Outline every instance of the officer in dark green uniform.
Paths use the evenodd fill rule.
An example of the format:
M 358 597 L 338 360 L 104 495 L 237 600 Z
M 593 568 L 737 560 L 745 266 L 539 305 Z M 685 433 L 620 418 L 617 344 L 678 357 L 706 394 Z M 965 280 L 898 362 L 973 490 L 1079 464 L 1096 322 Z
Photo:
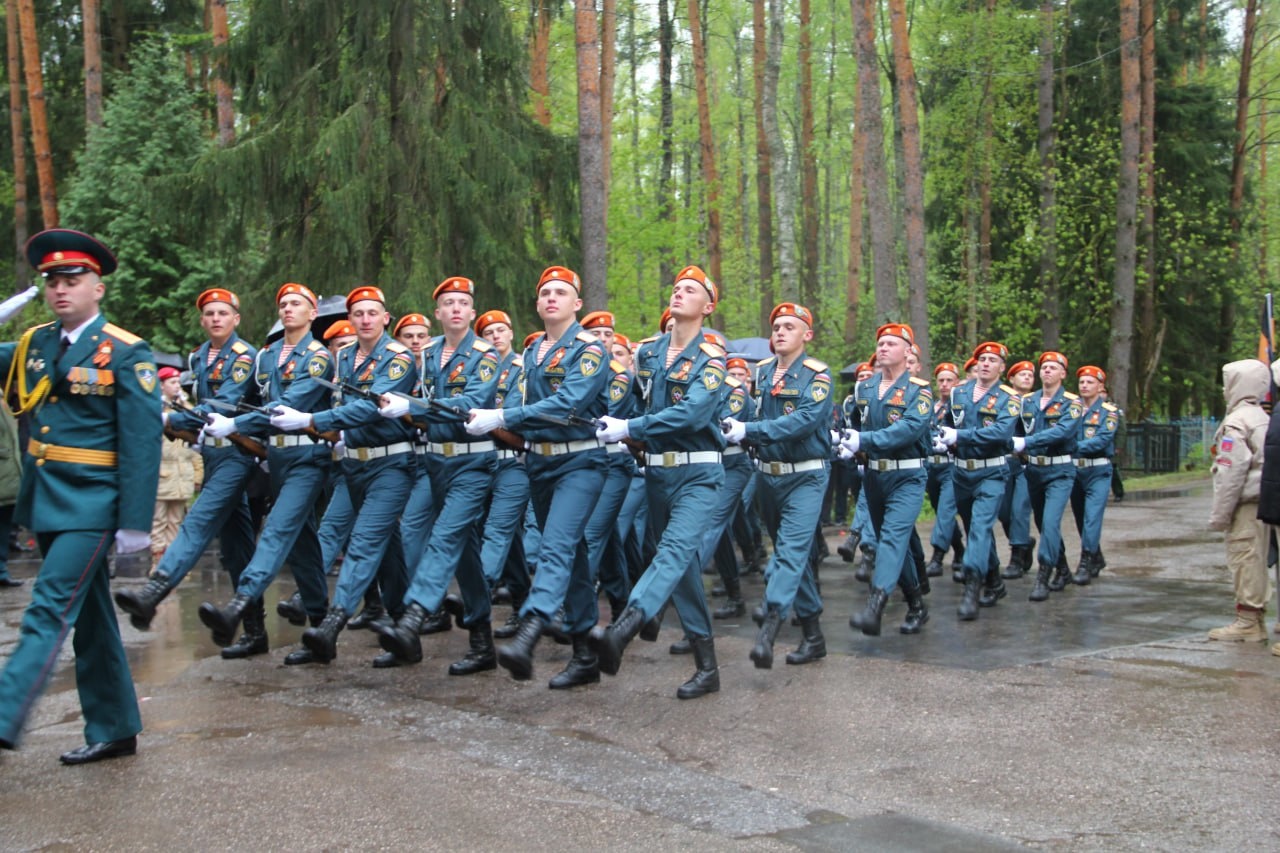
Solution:
M 33 529 L 44 556 L 21 627 L 19 642 L 0 676 L 0 747 L 14 749 L 33 705 L 53 671 L 61 645 L 73 628 L 76 672 L 87 745 L 60 756 L 64 764 L 80 764 L 134 753 L 142 721 L 110 594 L 106 555 L 114 539 L 118 554 L 147 549 L 161 454 L 162 422 L 155 364 L 147 342 L 110 323 L 98 311 L 106 289 L 101 279 L 118 266 L 110 250 L 86 233 L 54 228 L 33 236 L 25 247 L 28 259 L 45 277 L 45 297 L 57 320 L 27 330 L 17 344 L 0 344 L 0 368 L 7 377 L 6 396 L 16 396 L 19 412 L 29 415 L 31 429 L 16 521 Z

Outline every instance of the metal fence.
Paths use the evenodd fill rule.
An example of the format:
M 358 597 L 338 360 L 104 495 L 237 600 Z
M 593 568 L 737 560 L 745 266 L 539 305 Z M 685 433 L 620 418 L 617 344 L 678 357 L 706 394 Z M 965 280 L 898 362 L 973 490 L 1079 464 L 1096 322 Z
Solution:
M 1213 438 L 1218 425 L 1217 418 L 1186 418 L 1161 424 L 1152 421 L 1123 425 L 1117 443 L 1117 459 L 1123 469 L 1144 473 L 1169 473 L 1191 467 L 1202 467 L 1210 462 Z

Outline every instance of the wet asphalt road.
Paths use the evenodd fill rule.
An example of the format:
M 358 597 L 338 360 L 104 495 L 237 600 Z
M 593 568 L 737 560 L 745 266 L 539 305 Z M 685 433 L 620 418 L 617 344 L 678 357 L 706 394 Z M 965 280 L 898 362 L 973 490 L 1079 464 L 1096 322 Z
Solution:
M 1096 583 L 1029 604 L 1030 578 L 1010 583 L 1011 595 L 972 624 L 956 621 L 960 586 L 935 578 L 931 621 L 916 638 L 895 632 L 905 607 L 891 601 L 878 639 L 851 632 L 845 620 L 865 594 L 835 555 L 822 565 L 828 658 L 811 666 L 786 666 L 780 658 L 799 641 L 798 628 L 783 628 L 773 671 L 755 670 L 747 657 L 755 631 L 748 619 L 716 623 L 723 691 L 705 699 L 680 703 L 673 691 L 692 671 L 691 659 L 668 656 L 672 619 L 657 644 L 633 642 L 617 677 L 567 693 L 546 690 L 546 680 L 568 661 L 568 648 L 542 641 L 532 682 L 515 683 L 503 671 L 449 678 L 444 668 L 467 649 L 462 630 L 424 639 L 425 660 L 415 668 L 372 670 L 377 641 L 367 632 L 344 632 L 337 661 L 326 667 L 285 668 L 281 662 L 301 631 L 271 617 L 272 653 L 249 661 L 222 662 L 195 614 L 200 600 L 229 598 L 229 583 L 212 569 L 194 572 L 144 635 L 122 622 L 147 726 L 137 756 L 78 768 L 61 767 L 56 755 L 83 740 L 72 669 L 63 665 L 31 719 L 21 751 L 0 754 L 0 850 L 432 849 L 437 850 L 973 850 L 1020 846 L 1071 850 L 1280 848 L 1280 751 L 1275 733 L 1280 664 L 1265 645 L 1210 644 L 1204 631 L 1230 620 L 1232 603 L 1221 538 L 1203 527 L 1207 493 L 1201 487 L 1179 497 L 1134 496 L 1108 509 L 1105 549 L 1109 566 Z M 11 650 L 30 586 L 0 592 L 0 656 Z M 36 565 L 14 562 L 14 575 L 30 578 Z M 287 579 L 273 587 L 270 602 L 293 589 Z M 749 599 L 760 594 L 757 575 L 745 584 Z

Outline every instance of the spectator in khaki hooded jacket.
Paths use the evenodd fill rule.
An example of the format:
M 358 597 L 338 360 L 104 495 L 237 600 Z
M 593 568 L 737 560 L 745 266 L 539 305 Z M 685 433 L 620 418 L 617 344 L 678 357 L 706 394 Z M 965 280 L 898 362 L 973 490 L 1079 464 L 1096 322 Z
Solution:
M 1267 640 L 1263 615 L 1269 596 L 1269 584 L 1266 570 L 1267 526 L 1257 518 L 1264 445 L 1269 419 L 1259 403 L 1268 392 L 1270 376 L 1267 365 L 1255 358 L 1229 363 L 1223 367 L 1224 395 L 1227 406 L 1227 413 L 1215 435 L 1216 455 L 1212 469 L 1214 496 L 1209 518 L 1209 528 L 1225 532 L 1228 565 L 1232 572 L 1236 599 L 1236 619 L 1232 624 L 1209 631 L 1209 640 L 1238 642 Z

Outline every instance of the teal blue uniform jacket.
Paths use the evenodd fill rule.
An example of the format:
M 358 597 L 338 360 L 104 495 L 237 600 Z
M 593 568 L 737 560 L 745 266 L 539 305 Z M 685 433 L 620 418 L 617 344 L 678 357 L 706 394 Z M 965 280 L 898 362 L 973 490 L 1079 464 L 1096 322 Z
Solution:
M 231 407 L 242 401 L 248 401 L 256 396 L 253 381 L 257 350 L 233 332 L 212 362 L 207 362 L 211 344 L 208 340 L 192 351 L 188 358 L 188 367 L 195 380 L 194 391 L 198 402 L 192 411 L 177 410 L 170 414 L 169 424 L 172 428 L 197 432 L 205 425 L 205 415 L 214 412 L 225 415 L 227 410 L 213 407 L 198 401 L 212 399 Z
M 15 366 L 24 373 L 28 390 L 47 375 L 52 383 L 46 398 L 30 412 L 31 448 L 38 442 L 61 447 L 117 453 L 118 463 L 113 467 L 37 458 L 26 451 L 23 478 L 15 520 L 36 532 L 75 530 L 150 530 L 159 475 L 163 428 L 157 370 L 148 343 L 108 322 L 101 314 L 84 329 L 79 338 L 58 362 L 61 323 L 55 322 L 35 328 L 23 364 Z M 0 371 L 7 375 L 15 355 L 16 343 L 0 344 Z
M 355 361 L 358 345 L 354 342 L 342 348 L 336 358 L 336 374 L 342 382 L 379 396 L 393 392 L 409 395 L 419 382 L 411 350 L 384 333 L 370 351 L 368 356 L 357 368 Z M 357 395 L 343 395 L 341 405 L 313 415 L 314 427 L 320 431 L 343 430 L 346 446 L 353 448 L 383 446 L 412 441 L 416 430 L 403 420 L 383 418 L 379 413 L 379 403 Z
M 1040 405 L 1041 393 L 1030 393 L 1021 400 L 1021 420 L 1023 432 L 1026 438 L 1026 453 L 1035 456 L 1054 456 L 1069 455 L 1075 453 L 1083 407 L 1078 397 L 1060 387 L 1043 410 Z
M 285 406 L 301 412 L 320 412 L 330 408 L 333 396 L 330 389 L 313 380 L 320 378 L 330 381 L 334 378 L 334 365 L 329 350 L 308 332 L 299 341 L 283 364 L 278 363 L 284 345 L 282 337 L 258 352 L 256 363 L 256 380 L 261 398 L 266 401 L 263 408 L 270 410 L 277 406 Z M 239 415 L 235 420 L 239 431 L 252 434 L 275 434 L 281 431 L 271 427 L 267 415 L 255 412 Z M 326 446 L 318 444 L 308 449 L 311 454 L 327 458 L 331 450 Z
M 954 387 L 950 399 L 950 421 L 956 432 L 955 457 L 962 459 L 981 459 L 1007 455 L 1010 443 L 1021 408 L 1019 397 L 1013 389 L 1006 385 L 994 386 L 976 402 L 973 398 L 974 380 L 968 380 Z
M 604 345 L 575 321 L 556 342 L 540 364 L 536 358 L 546 333 L 539 334 L 522 355 L 523 369 L 521 384 L 525 402 L 521 407 L 505 409 L 506 426 L 521 433 L 527 440 L 535 442 L 562 442 L 596 439 L 596 428 L 590 424 L 565 426 L 542 420 L 543 415 L 559 420 L 574 415 L 587 419 L 598 418 L 608 413 L 608 384 L 610 377 Z
M 758 459 L 763 461 L 798 462 L 813 459 L 829 459 L 831 455 L 830 427 L 832 420 L 831 378 L 827 364 L 810 357 L 796 358 L 776 384 L 773 379 L 777 366 L 776 356 L 772 356 L 758 363 L 753 391 L 756 407 L 756 419 L 746 425 L 745 443 L 755 445 Z
M 882 398 L 879 393 L 882 376 L 878 371 L 856 386 L 852 413 L 853 428 L 861 432 L 860 447 L 870 459 L 890 459 L 899 460 L 925 458 L 930 452 L 929 430 L 932 424 L 932 393 L 928 382 L 911 376 L 905 372 L 887 389 Z
M 1115 437 L 1120 423 L 1119 409 L 1113 404 L 1103 401 L 1100 396 L 1083 413 L 1078 423 L 1080 431 L 1075 454 L 1081 458 L 1111 458 L 1114 454 Z
M 724 350 L 696 336 L 667 367 L 666 358 L 671 339 L 668 333 L 642 343 L 636 357 L 636 383 L 644 404 L 645 414 L 627 421 L 630 437 L 646 442 L 650 452 L 723 450 L 726 442 L 717 418 L 726 395 Z
M 423 395 L 427 399 L 435 399 L 459 413 L 452 416 L 442 411 L 429 409 L 418 418 L 427 422 L 427 436 L 431 442 L 473 442 L 481 440 L 466 433 L 465 426 L 468 410 L 491 408 L 495 403 L 499 374 L 497 349 L 468 330 L 448 359 L 442 365 L 442 350 L 446 341 L 443 336 L 434 337 L 421 351 L 419 364 Z

